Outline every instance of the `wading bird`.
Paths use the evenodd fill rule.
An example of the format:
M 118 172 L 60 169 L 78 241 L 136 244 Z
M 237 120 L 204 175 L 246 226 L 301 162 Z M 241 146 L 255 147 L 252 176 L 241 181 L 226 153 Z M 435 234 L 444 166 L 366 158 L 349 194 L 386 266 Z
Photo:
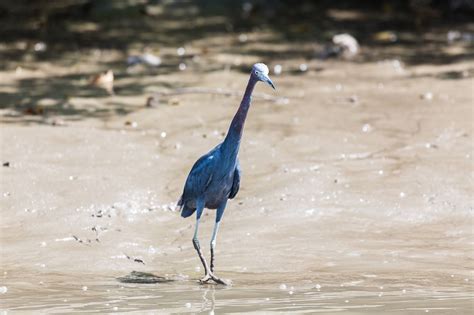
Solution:
M 239 190 L 241 173 L 238 158 L 238 154 L 245 121 L 251 102 L 251 96 L 257 81 L 265 82 L 275 89 L 273 84 L 268 75 L 269 71 L 267 66 L 262 63 L 258 63 L 253 66 L 243 98 L 230 126 L 224 141 L 195 162 L 187 178 L 182 195 L 178 203 L 178 208 L 181 212 L 181 216 L 185 218 L 196 212 L 196 222 L 194 234 L 192 241 L 205 270 L 205 276 L 199 282 L 206 283 L 212 280 L 217 283 L 227 285 L 228 283 L 214 275 L 214 254 L 218 229 L 228 200 L 234 198 Z M 210 244 L 211 258 L 209 266 L 201 250 L 198 237 L 199 222 L 204 208 L 217 209 L 214 227 Z

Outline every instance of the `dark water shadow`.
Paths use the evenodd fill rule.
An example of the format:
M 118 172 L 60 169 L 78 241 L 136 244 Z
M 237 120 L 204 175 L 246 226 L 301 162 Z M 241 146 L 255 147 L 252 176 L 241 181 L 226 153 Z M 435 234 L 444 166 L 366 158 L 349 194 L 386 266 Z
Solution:
M 148 284 L 164 283 L 168 283 L 175 282 L 176 280 L 160 276 L 155 275 L 151 273 L 142 272 L 136 271 L 132 271 L 131 273 L 122 277 L 118 277 L 117 280 L 122 283 Z
M 119 97 L 124 96 L 144 95 L 149 86 L 137 80 L 123 84 L 122 79 L 136 76 L 143 79 L 174 71 L 169 67 L 164 67 L 157 70 L 142 71 L 136 74 L 128 74 L 122 64 L 122 71 L 118 71 L 114 74 L 116 82 L 113 96 L 103 89 L 90 84 L 90 79 L 96 73 L 88 72 L 83 72 L 75 74 L 51 76 L 38 78 L 26 78 L 17 80 L 17 84 L 11 92 L 0 92 L 0 109 L 7 110 L 1 119 L 2 123 L 45 124 L 50 124 L 49 119 L 58 116 L 67 121 L 75 121 L 90 118 L 106 119 L 115 116 L 123 116 L 143 108 L 146 104 L 130 104 Z M 178 82 L 161 82 L 154 84 L 154 87 L 171 89 L 184 86 Z M 73 98 L 82 98 L 77 103 Z
M 115 1 L 79 1 L 65 0 L 62 6 L 45 3 L 40 6 L 33 1 L 22 0 L 26 5 L 12 10 L 13 5 L 0 0 L 0 28 L 3 32 L 1 42 L 8 43 L 26 42 L 26 47 L 1 51 L 0 55 L 8 61 L 3 66 L 12 61 L 21 62 L 27 54 L 39 60 L 61 59 L 61 55 L 93 49 L 115 49 L 126 53 L 130 47 L 159 45 L 163 47 L 177 47 L 204 38 L 212 38 L 217 35 L 266 30 L 273 32 L 277 36 L 266 43 L 329 43 L 333 34 L 345 32 L 352 34 L 369 50 L 394 46 L 400 46 L 413 53 L 401 53 L 405 63 L 430 63 L 438 64 L 455 62 L 461 59 L 472 59 L 474 55 L 468 51 L 454 55 L 444 53 L 438 48 L 446 45 L 446 31 L 452 29 L 461 31 L 474 32 L 471 22 L 474 18 L 474 5 L 457 8 L 452 7 L 451 1 L 429 1 L 414 7 L 410 1 L 386 1 L 366 2 L 346 0 L 334 2 L 326 0 L 314 1 L 304 0 L 297 3 L 288 0 L 272 1 L 220 1 L 208 0 L 160 2 L 151 0 L 138 3 L 121 4 Z M 264 58 L 291 58 L 309 54 L 295 45 L 277 53 L 271 50 L 239 51 L 245 44 L 237 43 L 234 48 L 239 52 L 253 53 Z M 376 32 L 388 30 L 400 35 L 395 42 L 381 42 L 373 39 Z M 49 48 L 43 52 L 34 52 L 35 41 L 44 41 Z M 385 58 L 382 51 L 382 56 L 369 54 L 364 58 Z M 152 13 L 153 8 L 159 8 L 160 13 Z M 26 23 L 14 23 L 23 18 Z M 470 47 L 474 45 L 472 41 L 465 44 Z
M 64 65 L 83 63 L 85 54 L 110 50 L 118 52 L 119 57 L 112 61 L 93 60 L 104 70 L 113 69 L 115 77 L 115 91 L 118 96 L 144 95 L 146 87 L 136 80 L 122 84 L 120 79 L 164 75 L 179 71 L 177 65 L 184 61 L 188 63 L 190 71 L 204 73 L 222 69 L 225 65 L 218 61 L 209 62 L 202 67 L 192 61 L 192 56 L 161 55 L 164 63 L 155 68 L 147 67 L 142 71 L 134 73 L 127 71 L 126 60 L 130 50 L 150 47 L 157 50 L 161 47 L 174 48 L 223 35 L 237 36 L 243 32 L 264 31 L 273 34 L 270 38 L 259 39 L 257 45 L 236 41 L 226 46 L 218 46 L 218 52 L 239 55 L 255 55 L 268 63 L 299 58 L 309 61 L 320 58 L 322 50 L 329 45 L 334 34 L 344 32 L 350 33 L 358 39 L 363 49 L 360 55 L 351 62 L 358 63 L 371 62 L 386 59 L 399 59 L 408 65 L 431 64 L 447 64 L 474 59 L 474 42 L 454 43 L 462 47 L 454 54 L 446 52 L 446 32 L 452 29 L 474 35 L 473 15 L 474 9 L 453 10 L 436 1 L 426 7 L 414 8 L 409 5 L 409 1 L 393 1 L 365 2 L 345 0 L 336 2 L 327 0 L 315 1 L 304 0 L 297 3 L 285 0 L 275 1 L 217 1 L 207 0 L 185 1 L 156 1 L 152 0 L 125 4 L 117 1 L 63 0 L 59 6 L 57 1 L 50 2 L 22 0 L 15 5 L 9 1 L 0 0 L 0 44 L 4 44 L 4 48 L 0 49 L 0 69 L 11 70 L 24 63 L 47 62 Z M 72 97 L 92 98 L 99 101 L 109 101 L 106 91 L 87 86 L 83 82 L 94 73 L 80 72 L 72 75 L 19 79 L 16 92 L 0 92 L 0 109 L 11 109 L 17 115 L 26 116 L 19 122 L 45 121 L 40 119 L 31 119 L 31 115 L 62 115 L 71 120 L 93 117 L 106 118 L 115 115 L 126 115 L 138 108 L 118 102 L 107 108 L 88 109 L 75 107 L 68 100 Z M 374 39 L 374 33 L 391 30 L 398 36 L 396 42 L 381 42 Z M 54 104 L 42 110 L 36 111 L 37 103 L 45 98 L 52 99 Z M 447 73 L 439 77 L 443 79 L 461 79 L 465 74 Z M 249 64 L 232 68 L 237 71 L 248 72 Z M 38 42 L 46 43 L 45 51 L 35 49 Z M 173 88 L 177 84 L 160 83 L 163 88 Z

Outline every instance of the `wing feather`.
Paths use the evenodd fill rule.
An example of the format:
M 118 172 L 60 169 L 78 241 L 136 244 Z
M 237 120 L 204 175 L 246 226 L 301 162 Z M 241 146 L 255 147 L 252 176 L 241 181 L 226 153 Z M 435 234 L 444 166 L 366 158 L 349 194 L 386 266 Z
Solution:
M 229 199 L 233 199 L 237 194 L 239 190 L 240 186 L 241 171 L 239 162 L 237 162 L 233 178 L 233 182 L 231 190 L 229 197 Z
M 188 176 L 184 187 L 183 194 L 181 198 L 181 203 L 184 204 L 188 200 L 194 200 L 203 194 L 208 186 L 212 180 L 212 176 L 215 165 L 215 155 L 219 146 L 218 146 L 205 155 L 198 159 L 193 166 Z

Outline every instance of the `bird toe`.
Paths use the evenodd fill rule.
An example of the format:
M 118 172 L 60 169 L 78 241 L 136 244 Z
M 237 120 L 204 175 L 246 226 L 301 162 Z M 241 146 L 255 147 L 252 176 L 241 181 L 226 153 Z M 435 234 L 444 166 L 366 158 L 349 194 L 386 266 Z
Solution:
M 208 274 L 206 275 L 202 278 L 199 281 L 200 284 L 206 284 L 213 278 Z
M 232 281 L 229 279 L 222 279 L 213 275 L 211 276 L 213 281 L 217 284 L 225 285 L 226 286 L 230 286 L 232 285 Z

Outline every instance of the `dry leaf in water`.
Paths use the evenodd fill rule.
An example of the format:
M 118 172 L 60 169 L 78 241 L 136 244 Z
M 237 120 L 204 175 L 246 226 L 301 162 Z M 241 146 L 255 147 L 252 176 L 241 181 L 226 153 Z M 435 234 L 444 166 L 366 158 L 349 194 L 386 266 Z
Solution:
M 114 82 L 114 75 L 112 70 L 108 70 L 104 72 L 97 75 L 92 78 L 91 83 L 93 85 L 100 88 L 105 89 L 110 95 L 114 94 L 113 86 Z

